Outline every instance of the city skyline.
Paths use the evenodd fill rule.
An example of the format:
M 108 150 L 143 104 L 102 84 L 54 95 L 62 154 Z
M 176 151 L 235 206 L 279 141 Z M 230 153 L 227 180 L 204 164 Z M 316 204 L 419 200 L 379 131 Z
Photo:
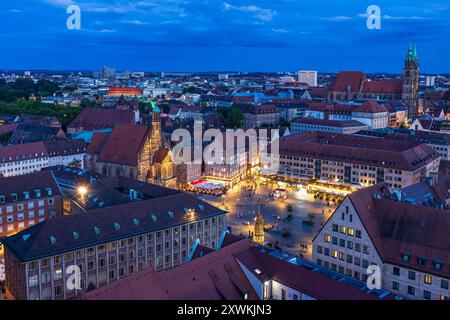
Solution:
M 323 73 L 344 70 L 362 70 L 369 73 L 379 72 L 397 74 L 402 73 L 402 64 L 411 36 L 417 45 L 422 73 L 450 73 L 450 64 L 443 53 L 450 51 L 450 44 L 442 40 L 450 29 L 450 7 L 444 1 L 428 0 L 416 6 L 401 0 L 393 4 L 387 1 L 361 2 L 349 1 L 302 3 L 287 0 L 274 2 L 267 0 L 256 3 L 249 1 L 198 1 L 166 0 L 157 2 L 145 1 L 99 1 L 44 0 L 40 1 L 21 0 L 14 4 L 0 3 L 3 45 L 1 69 L 14 70 L 97 70 L 103 65 L 111 65 L 120 70 L 211 72 L 215 71 L 282 72 L 304 69 L 313 69 Z M 68 30 L 66 26 L 67 15 L 66 10 L 70 4 L 78 4 L 81 10 L 81 30 Z M 381 10 L 381 30 L 369 30 L 366 25 L 368 5 L 377 4 Z

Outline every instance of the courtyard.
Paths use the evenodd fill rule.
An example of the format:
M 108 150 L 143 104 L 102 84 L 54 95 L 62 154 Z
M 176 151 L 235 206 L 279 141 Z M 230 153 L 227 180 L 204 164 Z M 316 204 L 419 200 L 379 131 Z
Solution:
M 308 193 L 306 187 L 296 188 L 285 187 L 287 197 L 275 199 L 273 193 L 276 188 L 273 184 L 262 184 L 257 179 L 243 181 L 227 191 L 225 195 L 221 197 L 209 195 L 199 195 L 200 198 L 230 213 L 227 216 L 227 223 L 233 234 L 250 236 L 254 229 L 254 222 L 256 214 L 260 211 L 266 225 L 265 239 L 267 245 L 304 258 L 311 259 L 312 253 L 312 241 L 314 237 L 333 212 L 337 204 L 314 198 L 314 193 Z

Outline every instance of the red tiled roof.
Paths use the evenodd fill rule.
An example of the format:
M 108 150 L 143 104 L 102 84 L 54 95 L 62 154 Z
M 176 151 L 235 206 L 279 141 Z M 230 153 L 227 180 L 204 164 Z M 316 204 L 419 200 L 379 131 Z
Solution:
M 334 82 L 332 84 L 329 91 L 338 92 L 347 92 L 347 88 L 349 87 L 351 88 L 351 92 L 357 92 L 360 88 L 362 83 L 365 76 L 362 72 L 352 72 L 344 71 L 338 73 L 336 78 Z
M 100 109 L 100 108 L 85 108 L 72 122 L 68 127 L 69 130 L 70 128 L 77 129 L 82 129 L 86 131 L 96 130 L 114 127 L 117 123 L 134 123 L 134 115 L 133 111 L 129 110 Z
M 356 107 L 352 110 L 353 112 L 366 113 L 378 113 L 387 112 L 388 110 L 384 106 L 379 104 L 375 101 L 374 100 L 370 100 L 365 102 L 361 105 Z
M 413 205 L 388 199 L 386 195 L 388 189 L 386 184 L 379 184 L 353 193 L 349 197 L 383 261 L 433 274 L 437 274 L 446 278 L 450 277 L 450 256 L 448 252 L 450 240 L 450 216 L 446 211 L 427 207 Z M 441 271 L 435 269 L 433 265 L 434 261 L 439 261 L 444 264 Z M 402 261 L 402 254 L 410 254 L 409 262 Z M 426 265 L 419 265 L 418 257 L 426 258 Z M 379 199 L 375 199 L 374 194 L 379 194 Z
M 368 80 L 364 82 L 363 91 L 365 93 L 370 93 L 391 94 L 401 94 L 402 92 L 402 80 L 384 80 L 374 81 Z
M 5 163 L 13 161 L 33 159 L 45 157 L 48 157 L 48 153 L 43 141 L 38 142 L 23 144 L 11 145 L 0 147 L 0 163 Z
M 139 153 L 150 133 L 150 128 L 144 125 L 121 124 L 117 124 L 109 135 L 101 148 L 98 160 L 99 162 L 120 164 L 133 166 L 137 166 Z M 104 136 L 101 136 L 97 142 L 95 143 L 100 145 Z M 93 148 L 94 152 L 95 148 Z
M 45 198 L 48 194 L 46 189 L 51 188 L 52 192 L 52 196 L 61 195 L 61 192 L 57 183 L 51 171 L 41 171 L 30 174 L 8 177 L 0 177 L 0 195 L 5 196 L 5 203 L 13 202 L 11 194 L 17 194 L 17 201 L 25 201 L 29 198 L 31 200 L 37 198 L 35 190 L 40 190 L 42 194 Z M 29 192 L 29 197 L 25 198 L 24 192 Z
M 298 266 L 286 261 L 281 260 L 266 253 L 261 252 L 258 248 L 253 247 L 236 256 L 236 259 L 241 263 L 258 279 L 262 282 L 264 282 L 270 279 L 294 289 L 296 289 L 314 298 L 321 300 L 374 300 L 378 297 L 366 293 L 357 288 L 352 287 L 339 282 L 319 273 L 314 272 L 301 266 Z M 261 273 L 255 273 L 257 268 Z
M 102 150 L 106 142 L 110 135 L 110 133 L 108 132 L 95 132 L 87 149 L 86 153 L 92 155 L 97 154 L 98 156 Z
M 252 96 L 233 96 L 232 101 L 234 103 L 253 103 L 254 101 L 254 97 Z
M 307 157 L 318 159 L 370 165 L 401 170 L 413 171 L 425 165 L 438 158 L 439 156 L 432 148 L 424 144 L 420 144 L 416 142 L 393 140 L 388 139 L 319 132 L 308 132 L 287 136 L 280 140 L 279 148 L 281 155 L 287 155 Z
M 151 268 L 142 271 L 137 274 L 84 294 L 82 299 L 91 300 L 162 300 L 166 299 L 177 300 L 243 300 L 244 294 L 248 294 L 248 300 L 256 300 L 258 297 L 252 286 L 241 269 L 234 256 L 248 249 L 252 244 L 247 240 L 243 240 L 176 267 L 158 272 Z

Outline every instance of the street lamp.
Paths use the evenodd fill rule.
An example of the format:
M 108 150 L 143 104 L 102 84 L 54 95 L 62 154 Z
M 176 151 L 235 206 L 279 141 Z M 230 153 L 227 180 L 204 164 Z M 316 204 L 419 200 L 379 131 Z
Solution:
M 88 190 L 86 186 L 80 185 L 77 189 L 78 194 L 83 198 L 84 198 L 84 197 L 88 192 Z

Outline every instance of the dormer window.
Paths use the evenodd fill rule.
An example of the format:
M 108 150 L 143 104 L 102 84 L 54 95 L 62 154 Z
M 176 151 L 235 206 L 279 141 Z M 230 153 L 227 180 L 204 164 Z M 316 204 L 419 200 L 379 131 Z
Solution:
M 433 264 L 435 269 L 435 270 L 440 271 L 442 270 L 443 265 L 442 261 L 436 260 L 435 260 Z
M 37 189 L 35 190 L 36 196 L 37 197 L 39 197 L 37 198 L 41 197 L 41 190 Z
M 408 253 L 403 253 L 402 256 L 402 260 L 404 263 L 408 263 L 410 258 L 410 254 Z
M 420 256 L 422 257 L 417 257 L 417 261 L 419 265 L 424 266 L 426 265 L 426 259 L 427 261 L 426 257 Z
M 47 193 L 48 196 L 52 196 L 52 188 L 48 188 L 46 189 Z
M 12 200 L 13 201 L 17 201 L 18 199 L 17 195 L 18 194 L 15 193 L 11 194 Z
M 23 192 L 24 196 L 25 199 L 29 199 L 29 192 L 25 191 L 27 192 Z
M 4 204 L 5 202 L 5 196 L 1 195 L 0 198 L 0 203 Z

